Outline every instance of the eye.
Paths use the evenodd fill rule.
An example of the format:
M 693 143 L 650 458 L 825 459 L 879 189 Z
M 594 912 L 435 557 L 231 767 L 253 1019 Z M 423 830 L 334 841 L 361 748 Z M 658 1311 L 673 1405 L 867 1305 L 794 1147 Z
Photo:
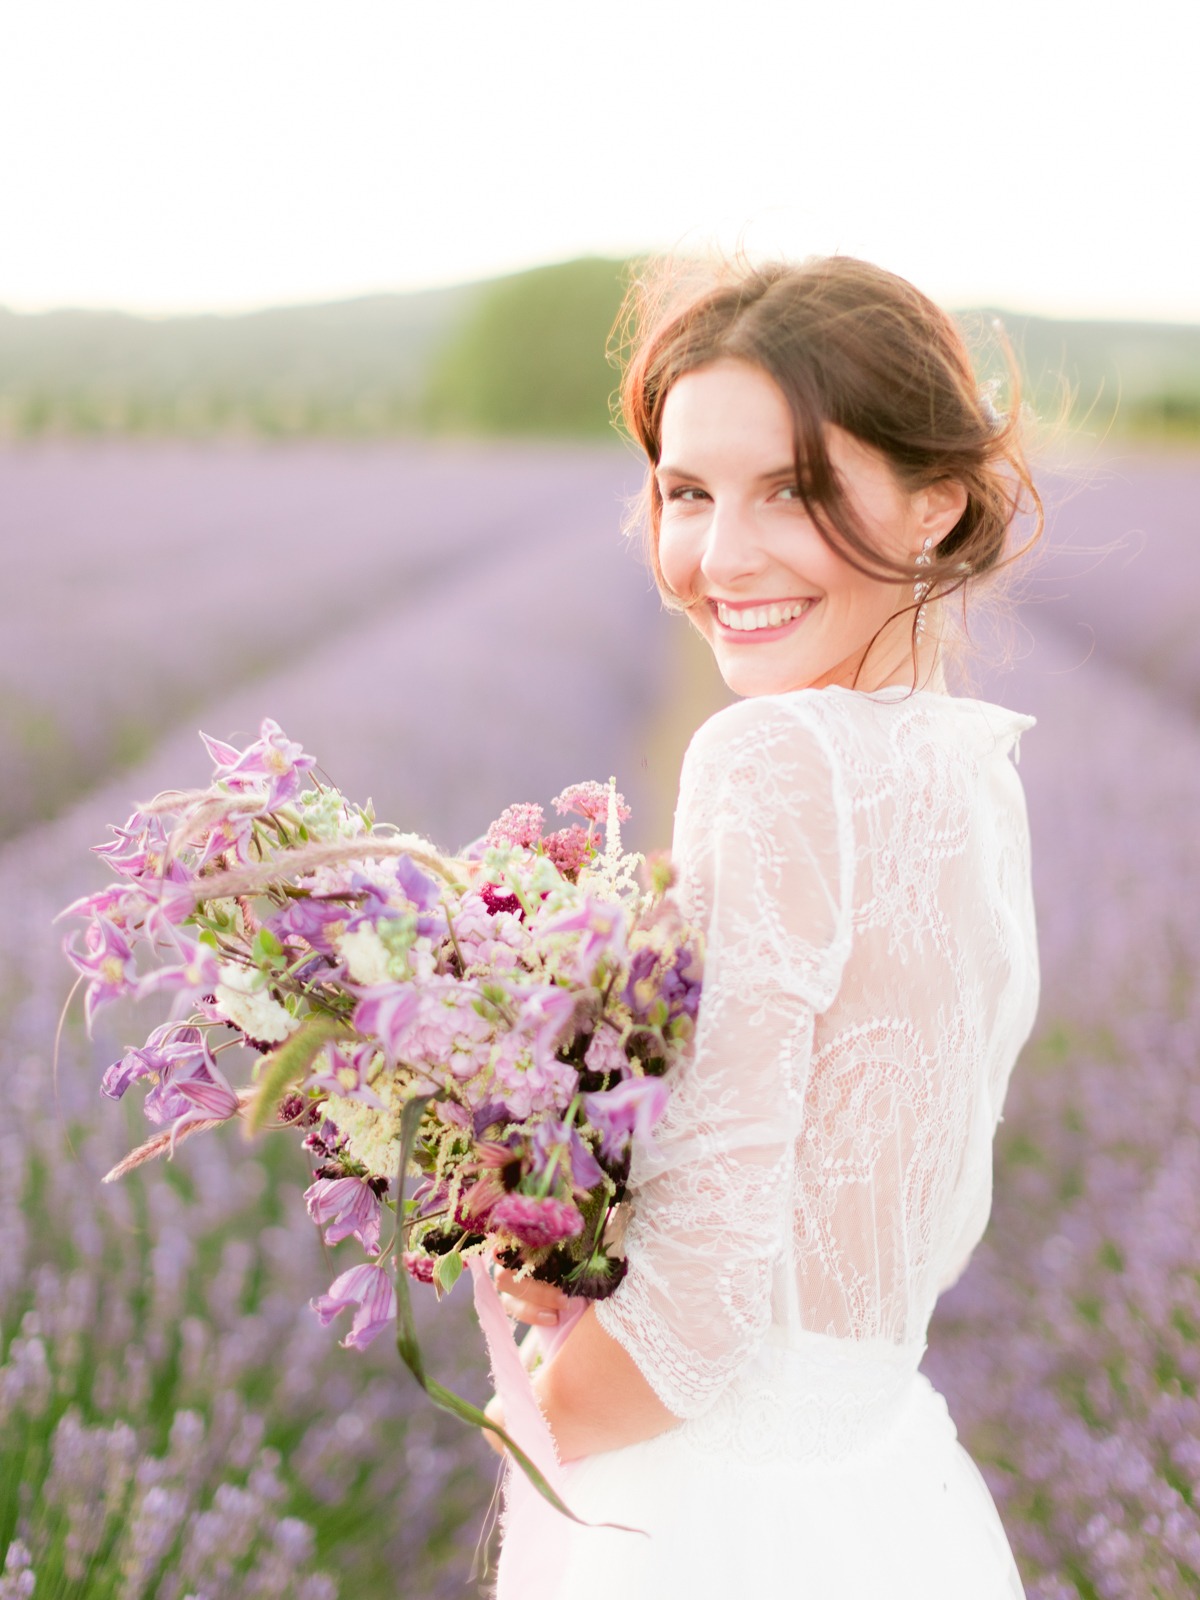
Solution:
M 799 485 L 795 483 L 788 483 L 781 486 L 776 492 L 776 497 L 788 502 L 801 502 L 801 490 Z
M 686 503 L 695 503 L 708 498 L 706 491 L 690 485 L 680 485 L 672 488 L 668 491 L 665 497 L 665 502 Z

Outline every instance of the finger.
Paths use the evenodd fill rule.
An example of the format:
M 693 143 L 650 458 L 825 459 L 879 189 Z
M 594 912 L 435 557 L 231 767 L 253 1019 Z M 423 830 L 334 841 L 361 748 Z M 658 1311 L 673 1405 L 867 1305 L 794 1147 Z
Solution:
M 540 1326 L 557 1326 L 559 1319 L 559 1313 L 551 1307 L 540 1305 L 511 1294 L 502 1294 L 501 1301 L 507 1315 L 523 1323 Z

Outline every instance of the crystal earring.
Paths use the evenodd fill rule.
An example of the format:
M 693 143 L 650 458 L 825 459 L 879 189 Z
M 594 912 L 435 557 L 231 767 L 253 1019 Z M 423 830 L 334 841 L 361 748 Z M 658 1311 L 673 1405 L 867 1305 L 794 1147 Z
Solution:
M 914 583 L 914 599 L 917 605 L 914 627 L 916 635 L 924 634 L 925 626 L 925 601 L 931 586 L 927 580 L 921 579 Z M 915 564 L 919 566 L 929 566 L 932 562 L 931 551 L 935 542 L 931 536 L 925 539 L 921 552 L 915 559 Z

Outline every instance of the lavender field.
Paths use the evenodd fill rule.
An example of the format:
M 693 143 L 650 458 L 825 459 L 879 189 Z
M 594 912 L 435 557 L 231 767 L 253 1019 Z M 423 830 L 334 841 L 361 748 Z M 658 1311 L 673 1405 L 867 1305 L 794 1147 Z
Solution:
M 468 1574 L 494 1480 L 493 1457 L 463 1429 L 434 1415 L 389 1350 L 343 1352 L 306 1307 L 337 1270 L 303 1212 L 295 1149 L 214 1136 L 191 1141 L 172 1164 L 103 1188 L 97 1179 L 140 1134 L 136 1112 L 98 1099 L 99 1070 L 155 1019 L 107 1011 L 89 1043 L 76 1016 L 65 1025 L 56 1085 L 50 1072 L 58 1014 L 71 980 L 49 920 L 62 904 L 105 879 L 86 849 L 140 797 L 207 774 L 196 728 L 238 742 L 271 714 L 350 792 L 451 847 L 516 798 L 545 800 L 572 779 L 618 775 L 635 808 L 634 844 L 665 844 L 675 775 L 688 733 L 722 693 L 616 532 L 638 468 L 620 448 L 49 444 L 0 452 L 0 767 L 0 1052 L 8 1093 L 0 1131 L 0 1553 L 0 1597 L 437 1599 L 476 1592 Z M 1010 631 L 1012 660 L 979 667 L 977 691 L 1039 716 L 1021 749 L 1034 835 L 1045 988 L 1036 1038 L 1017 1070 L 999 1141 L 994 1222 L 969 1271 L 938 1308 L 927 1363 L 1000 1502 L 1032 1597 L 1166 1597 L 1200 1592 L 1200 1002 L 1200 656 L 1193 616 L 1200 587 L 1200 460 L 1133 458 L 1053 478 L 1051 535 Z M 478 1397 L 487 1382 L 462 1290 L 423 1324 L 434 1371 Z

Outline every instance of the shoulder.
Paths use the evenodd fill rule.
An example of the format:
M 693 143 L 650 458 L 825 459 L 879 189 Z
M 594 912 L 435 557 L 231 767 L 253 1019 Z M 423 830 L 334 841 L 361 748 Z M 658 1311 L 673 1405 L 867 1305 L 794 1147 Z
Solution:
M 806 689 L 784 694 L 759 696 L 738 701 L 713 714 L 694 734 L 685 757 L 685 772 L 707 769 L 729 770 L 739 762 L 783 764 L 790 769 L 806 771 L 814 778 L 824 775 L 836 784 L 847 755 L 854 749 L 861 713 L 853 702 L 867 698 L 850 694 L 831 695 L 820 689 Z
M 851 810 L 844 770 L 844 742 L 819 703 L 821 691 L 802 691 L 787 694 L 755 697 L 735 702 L 708 719 L 694 734 L 684 760 L 680 784 L 680 807 L 685 817 L 702 818 L 708 828 L 730 827 L 745 832 L 766 829 L 780 836 L 799 827 L 838 832 Z

